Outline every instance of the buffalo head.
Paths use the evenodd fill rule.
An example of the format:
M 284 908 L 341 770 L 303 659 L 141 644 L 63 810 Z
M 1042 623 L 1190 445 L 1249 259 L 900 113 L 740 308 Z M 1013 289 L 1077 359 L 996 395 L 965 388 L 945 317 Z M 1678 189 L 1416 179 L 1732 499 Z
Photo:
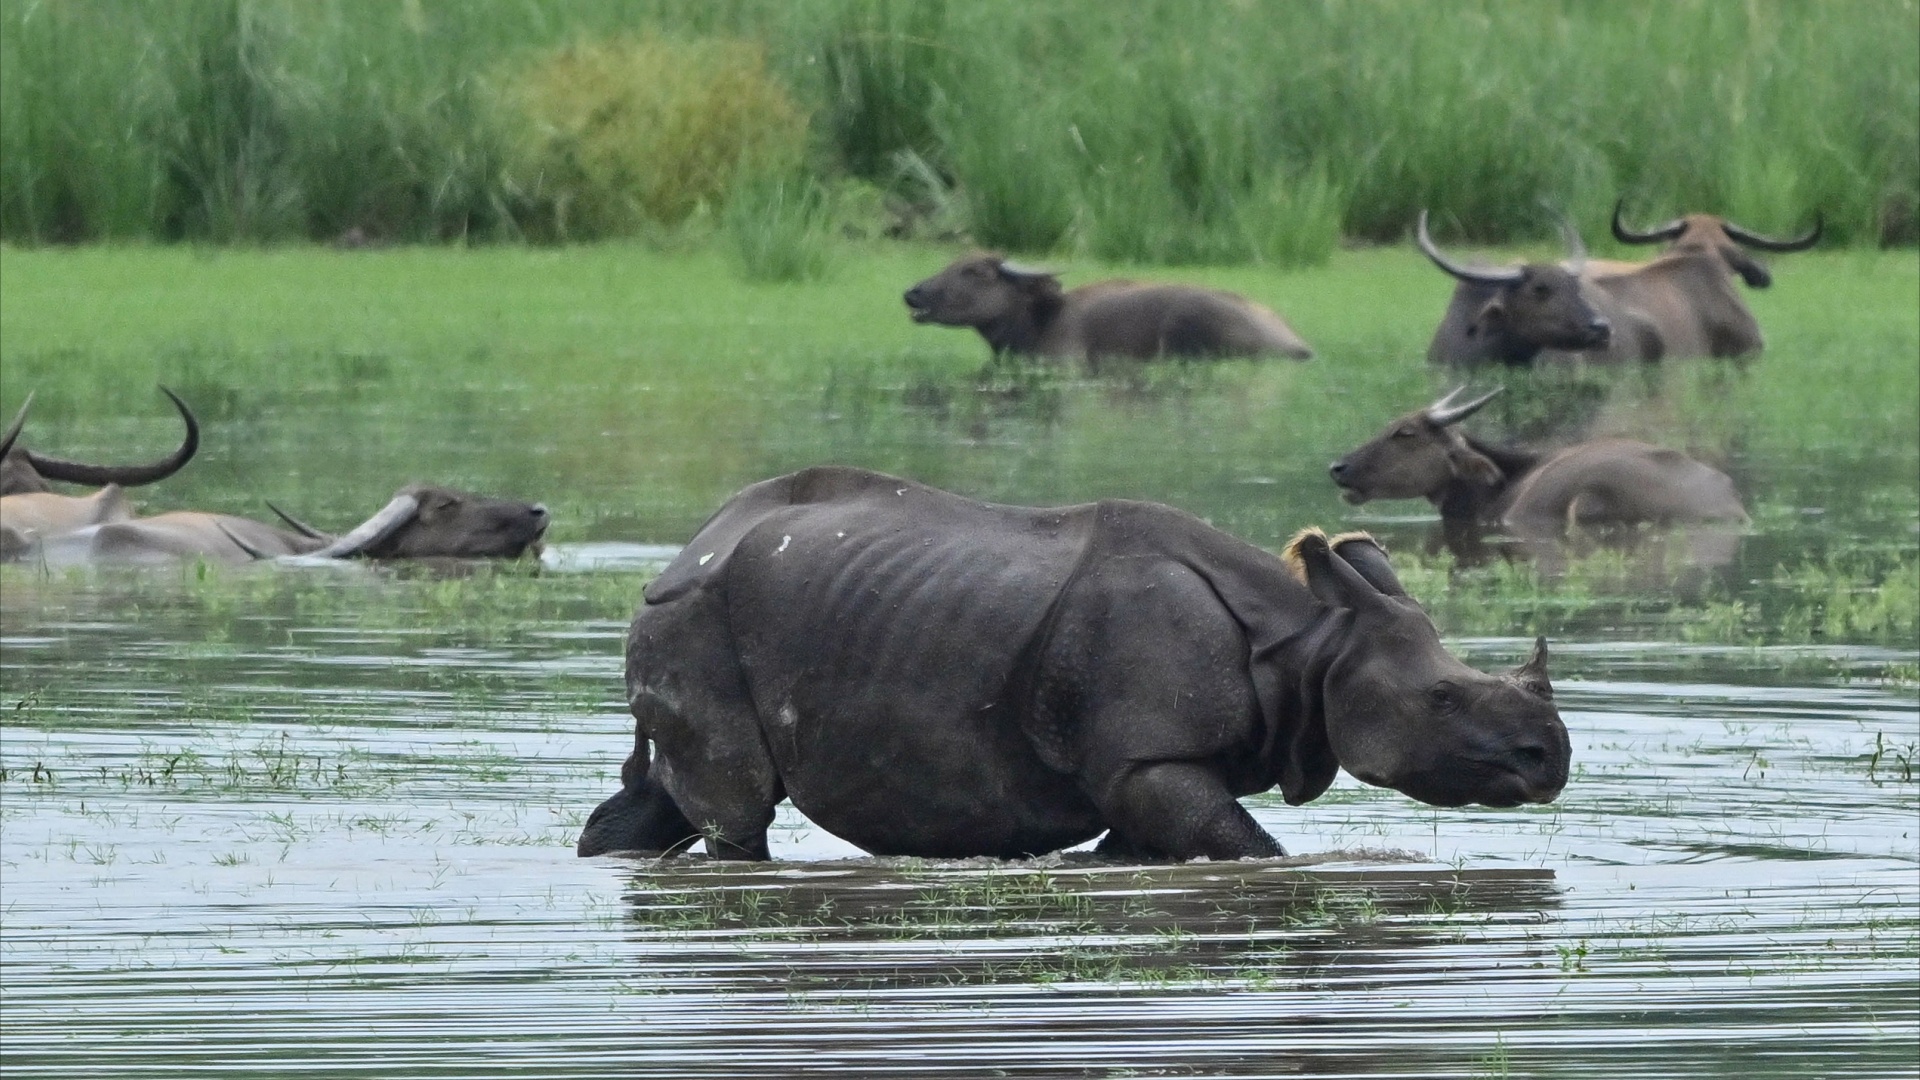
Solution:
M 166 387 L 159 387 L 179 412 L 187 429 L 179 448 L 165 457 L 142 465 L 95 465 L 57 458 L 14 445 L 32 401 L 31 393 L 0 441 L 0 495 L 48 492 L 47 480 L 97 486 L 112 484 L 135 486 L 152 483 L 170 476 L 186 465 L 197 452 L 199 435 L 196 418 L 181 399 Z
M 1307 530 L 1289 544 L 1286 555 L 1319 601 L 1350 616 L 1323 681 L 1327 734 L 1342 767 L 1364 782 L 1394 789 L 1428 804 L 1508 806 L 1552 801 L 1568 781 L 1570 740 L 1553 701 L 1544 639 L 1537 639 L 1531 658 L 1505 675 L 1490 675 L 1470 668 L 1445 650 L 1429 617 L 1400 585 L 1382 548 L 1362 533 L 1329 539 L 1317 530 Z
M 934 276 L 914 285 L 902 295 L 914 322 L 982 328 L 1017 320 L 1044 323 L 1063 304 L 1063 291 L 1057 276 L 1051 273 L 1017 266 L 995 255 L 975 255 L 959 259 Z
M 1613 329 L 1608 319 L 1594 309 L 1582 290 L 1580 276 L 1586 255 L 1575 230 L 1563 220 L 1562 227 L 1572 253 L 1569 265 L 1533 263 L 1503 268 L 1470 267 L 1450 259 L 1436 247 L 1429 233 L 1424 209 L 1418 220 L 1416 237 L 1419 248 L 1440 268 L 1463 283 L 1482 287 L 1490 293 L 1473 315 L 1466 332 L 1469 337 L 1487 339 L 1494 354 L 1514 362 L 1526 362 L 1542 349 L 1583 351 L 1607 347 Z
M 1454 426 L 1477 411 L 1501 391 L 1500 387 L 1472 401 L 1456 402 L 1464 385 L 1427 407 L 1399 417 L 1376 436 L 1329 466 L 1329 473 L 1348 503 L 1358 505 L 1374 498 L 1437 498 L 1448 488 L 1463 481 L 1490 487 L 1502 478 L 1498 466 L 1468 443 Z
M 1706 214 L 1688 214 L 1645 232 L 1633 230 L 1622 220 L 1623 198 L 1616 202 L 1611 222 L 1612 234 L 1623 244 L 1645 244 L 1670 242 L 1670 251 L 1697 250 L 1716 255 L 1752 288 L 1765 288 L 1771 284 L 1770 272 L 1744 250 L 1743 246 L 1776 253 L 1794 252 L 1812 248 L 1823 235 L 1824 215 L 1817 214 L 1813 227 L 1800 237 L 1787 240 L 1771 238 L 1747 230 L 1723 218 Z
M 326 558 L 516 558 L 537 546 L 550 521 L 544 505 L 490 498 L 447 488 L 413 485 L 399 490 L 386 506 L 347 533 L 333 539 L 282 513 L 291 525 L 311 539 L 323 542 L 307 556 Z M 224 528 L 229 537 L 256 557 L 263 556 Z

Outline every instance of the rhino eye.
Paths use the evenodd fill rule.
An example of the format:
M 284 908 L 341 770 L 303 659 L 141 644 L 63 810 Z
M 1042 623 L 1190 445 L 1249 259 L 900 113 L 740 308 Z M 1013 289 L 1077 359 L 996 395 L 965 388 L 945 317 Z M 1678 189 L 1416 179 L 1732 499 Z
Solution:
M 1444 714 L 1450 714 L 1458 711 L 1462 705 L 1460 693 L 1451 683 L 1441 683 L 1429 689 L 1428 695 L 1431 706 L 1437 711 Z
M 1530 692 L 1548 701 L 1554 700 L 1551 685 L 1538 680 L 1528 679 L 1522 681 L 1522 686 Z

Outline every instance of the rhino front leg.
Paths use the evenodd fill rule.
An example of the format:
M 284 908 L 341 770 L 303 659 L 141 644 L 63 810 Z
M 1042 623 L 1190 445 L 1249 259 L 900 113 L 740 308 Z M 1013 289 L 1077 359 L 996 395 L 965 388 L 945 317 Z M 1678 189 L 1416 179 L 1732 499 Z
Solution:
M 1214 773 L 1200 765 L 1181 761 L 1137 764 L 1110 786 L 1102 811 L 1113 831 L 1099 849 L 1108 854 L 1156 854 L 1179 861 L 1200 857 L 1223 859 L 1285 856 L 1283 847 L 1262 829 Z

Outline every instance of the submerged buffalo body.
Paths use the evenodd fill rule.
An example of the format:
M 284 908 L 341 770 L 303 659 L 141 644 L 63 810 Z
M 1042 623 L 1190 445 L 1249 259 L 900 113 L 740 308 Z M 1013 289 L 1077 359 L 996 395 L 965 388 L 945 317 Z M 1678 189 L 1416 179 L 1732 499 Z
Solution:
M 402 489 L 384 508 L 346 534 L 335 537 L 288 518 L 291 530 L 240 517 L 215 513 L 186 511 L 109 522 L 48 535 L 15 556 L 36 554 L 50 562 L 160 562 L 188 559 L 235 563 L 285 556 L 388 559 L 444 557 L 457 558 L 514 558 L 537 546 L 549 521 L 541 505 L 488 498 L 450 489 L 416 485 Z
M 1304 360 L 1313 356 L 1311 348 L 1274 311 L 1232 293 L 1185 285 L 1104 281 L 1065 291 L 1054 274 L 1020 268 L 993 255 L 980 255 L 959 259 L 940 273 L 908 289 L 903 298 L 916 322 L 975 328 L 995 352 L 1073 359 L 1130 358 L 1135 359 L 1248 357 L 1278 355 Z
M 1723 473 L 1680 452 L 1626 439 L 1594 439 L 1549 454 L 1482 443 L 1455 426 L 1486 404 L 1499 390 L 1471 402 L 1455 403 L 1459 389 L 1430 406 L 1397 419 L 1374 438 L 1332 464 L 1329 472 L 1349 503 L 1359 504 L 1377 498 L 1427 498 L 1449 523 L 1496 523 L 1530 536 L 1564 532 L 1568 526 L 1649 523 L 1744 522 L 1748 518 L 1731 480 Z
M 1757 321 L 1731 282 L 1732 272 L 1758 288 L 1771 281 L 1765 269 L 1740 249 L 1740 243 L 1776 251 L 1802 250 L 1818 240 L 1820 228 L 1792 241 L 1770 240 L 1709 215 L 1690 215 L 1646 234 L 1635 234 L 1621 223 L 1618 204 L 1612 222 L 1616 237 L 1633 244 L 1673 240 L 1667 252 L 1646 263 L 1588 261 L 1571 225 L 1565 229 L 1573 255 L 1566 264 L 1531 264 L 1502 268 L 1468 267 L 1448 257 L 1430 240 L 1423 212 L 1415 238 L 1434 264 L 1458 280 L 1452 298 L 1429 346 L 1428 361 L 1445 364 L 1500 363 L 1523 366 L 1541 359 L 1577 358 L 1602 363 L 1638 362 L 1685 357 L 1740 357 L 1759 351 L 1764 343 Z
M 1282 560 L 1163 505 L 1117 501 L 1048 510 L 985 504 L 896 478 L 853 469 L 818 468 L 755 484 L 728 501 L 648 590 L 627 638 L 627 688 L 637 736 L 618 791 L 594 811 L 578 843 L 579 853 L 677 850 L 702 837 L 716 857 L 767 858 L 766 831 L 783 797 L 825 829 L 875 854 L 1014 857 L 1043 853 L 1107 834 L 1102 852 L 1144 858 L 1273 856 L 1282 850 L 1235 799 L 1278 786 L 1289 803 L 1306 803 L 1326 790 L 1339 769 L 1440 806 L 1551 801 L 1567 780 L 1569 742 L 1550 697 L 1543 641 L 1528 664 L 1504 677 L 1475 672 L 1444 651 L 1426 614 L 1399 586 L 1382 550 L 1366 537 L 1302 533 Z

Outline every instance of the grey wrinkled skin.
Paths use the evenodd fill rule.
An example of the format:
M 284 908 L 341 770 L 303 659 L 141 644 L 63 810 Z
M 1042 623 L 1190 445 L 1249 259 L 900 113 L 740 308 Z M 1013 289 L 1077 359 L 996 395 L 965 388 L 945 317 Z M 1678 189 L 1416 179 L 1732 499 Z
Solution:
M 579 854 L 676 851 L 701 840 L 715 857 L 766 859 L 766 830 L 783 798 L 826 830 L 874 854 L 945 857 L 1037 855 L 1105 835 L 1102 852 L 1133 859 L 1235 858 L 1283 853 L 1236 799 L 1277 787 L 1291 805 L 1320 796 L 1340 769 L 1439 806 L 1551 801 L 1566 783 L 1570 749 L 1547 679 L 1544 641 L 1529 662 L 1508 675 L 1484 675 L 1450 656 L 1371 538 L 1304 532 L 1289 549 L 1290 563 L 1164 505 L 1118 501 L 1051 509 L 990 505 L 866 470 L 817 467 L 747 487 L 715 514 L 648 590 L 627 637 L 627 692 L 637 730 L 617 791 L 594 811 L 578 842 Z

